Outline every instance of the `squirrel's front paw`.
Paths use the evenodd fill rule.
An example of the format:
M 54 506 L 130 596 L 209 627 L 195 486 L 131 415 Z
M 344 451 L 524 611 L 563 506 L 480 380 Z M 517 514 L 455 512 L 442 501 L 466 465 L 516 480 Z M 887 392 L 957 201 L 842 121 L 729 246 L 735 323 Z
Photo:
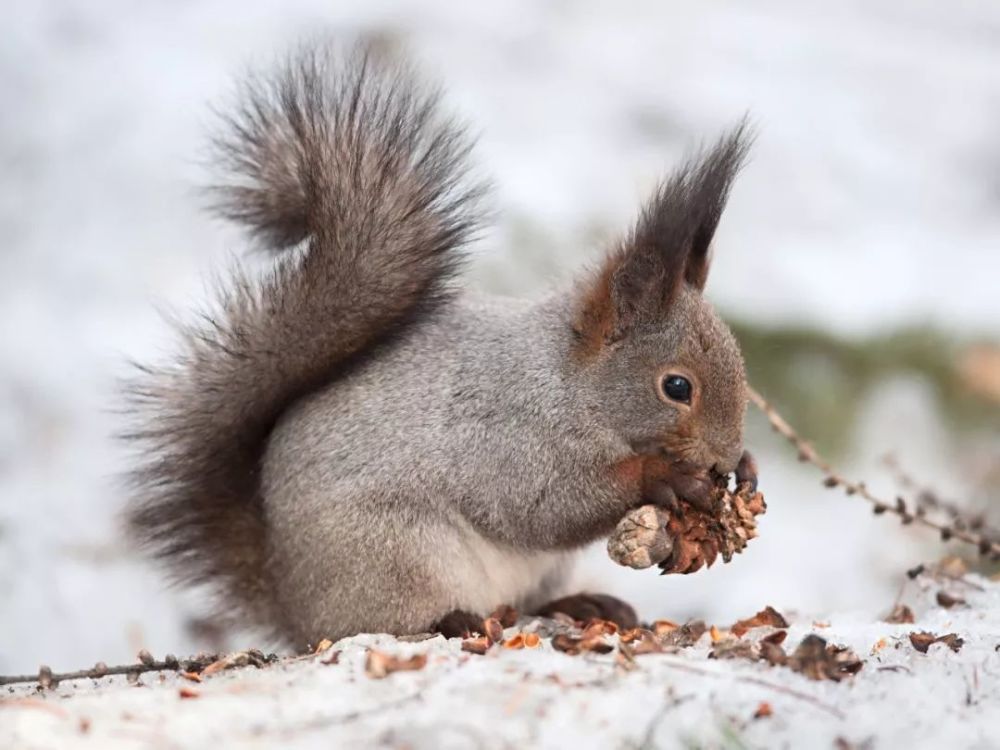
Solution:
M 644 478 L 643 499 L 676 513 L 681 512 L 677 501 L 682 500 L 701 510 L 707 511 L 711 510 L 716 491 L 716 482 L 708 471 L 698 469 L 688 464 L 677 462 L 670 463 L 657 461 L 647 466 L 647 473 Z
M 666 532 L 666 526 L 670 517 L 666 511 L 654 505 L 645 505 L 629 511 L 619 523 L 608 542 L 608 553 L 612 560 L 623 566 L 639 569 L 649 568 L 668 558 L 673 550 L 673 542 Z

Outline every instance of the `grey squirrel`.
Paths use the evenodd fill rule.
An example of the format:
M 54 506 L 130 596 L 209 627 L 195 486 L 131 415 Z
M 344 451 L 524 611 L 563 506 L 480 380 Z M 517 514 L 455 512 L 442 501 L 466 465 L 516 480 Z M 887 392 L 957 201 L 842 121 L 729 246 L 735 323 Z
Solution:
M 707 502 L 716 472 L 756 482 L 756 467 L 742 445 L 746 401 L 744 363 L 735 338 L 701 295 L 708 273 L 710 243 L 750 140 L 743 125 L 666 178 L 598 270 L 535 302 L 464 294 L 455 283 L 463 247 L 481 224 L 484 187 L 471 178 L 466 162 L 471 142 L 409 70 L 360 48 L 341 55 L 323 45 L 301 49 L 271 76 L 251 78 L 215 144 L 228 177 L 217 189 L 218 208 L 276 256 L 263 279 L 235 270 L 214 310 L 182 330 L 183 347 L 173 363 L 143 369 L 130 391 L 144 457 L 136 471 L 129 519 L 134 535 L 184 581 L 216 585 L 222 607 L 298 646 L 361 632 L 467 632 L 498 605 L 635 623 L 632 609 L 611 596 L 585 595 L 556 600 L 577 550 L 609 533 L 629 510 L 644 503 Z

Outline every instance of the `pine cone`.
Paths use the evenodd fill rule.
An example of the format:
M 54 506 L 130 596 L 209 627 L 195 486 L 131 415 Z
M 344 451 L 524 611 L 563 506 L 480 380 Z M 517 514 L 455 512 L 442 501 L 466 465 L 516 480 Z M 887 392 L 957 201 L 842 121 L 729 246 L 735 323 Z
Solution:
M 719 477 L 710 513 L 683 502 L 679 503 L 679 513 L 670 513 L 656 506 L 643 506 L 630 511 L 618 526 L 608 543 L 609 556 L 621 565 L 636 568 L 645 568 L 658 563 L 663 573 L 690 573 L 712 565 L 721 553 L 724 563 L 744 549 L 750 539 L 756 537 L 756 516 L 766 512 L 763 494 L 751 491 L 750 484 L 741 484 L 734 493 L 727 489 L 727 478 Z
M 710 567 L 721 553 L 724 562 L 728 563 L 734 555 L 743 551 L 750 539 L 757 537 L 756 516 L 764 513 L 767 507 L 761 492 L 753 492 L 749 483 L 740 485 L 735 492 L 728 491 L 724 478 L 719 480 L 711 513 L 706 513 L 686 503 L 680 503 L 681 514 L 672 514 L 666 528 L 667 535 L 674 541 L 672 554 L 658 565 L 664 573 L 692 573 L 703 567 Z

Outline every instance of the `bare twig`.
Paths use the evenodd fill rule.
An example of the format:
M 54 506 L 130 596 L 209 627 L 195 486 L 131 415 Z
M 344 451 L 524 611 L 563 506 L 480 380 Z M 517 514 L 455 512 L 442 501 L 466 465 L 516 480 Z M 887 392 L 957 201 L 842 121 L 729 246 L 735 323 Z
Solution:
M 53 673 L 49 667 L 42 665 L 36 675 L 14 675 L 8 676 L 0 675 L 0 685 L 37 682 L 43 687 L 56 687 L 61 681 L 79 679 L 99 679 L 106 676 L 117 675 L 125 675 L 136 678 L 143 673 L 161 671 L 180 671 L 198 673 L 219 659 L 218 655 L 203 654 L 187 659 L 180 660 L 169 654 L 161 661 L 154 660 L 146 651 L 139 654 L 140 663 L 115 666 L 110 667 L 100 661 L 93 668 L 62 673 Z
M 883 457 L 883 462 L 901 488 L 914 495 L 917 507 L 917 513 L 937 512 L 948 516 L 957 528 L 966 528 L 994 541 L 1000 538 L 1000 530 L 987 526 L 983 513 L 975 513 L 955 502 L 941 497 L 935 490 L 918 482 L 912 475 L 904 469 L 898 459 L 892 453 Z
M 820 456 L 812 445 L 800 436 L 772 405 L 752 388 L 748 388 L 750 400 L 762 411 L 774 429 L 797 449 L 799 460 L 810 463 L 820 469 L 825 476 L 823 483 L 826 488 L 840 488 L 848 495 L 856 495 L 871 503 L 875 514 L 891 513 L 899 518 L 904 525 L 913 523 L 937 531 L 943 541 L 956 540 L 975 546 L 981 555 L 987 556 L 992 560 L 1000 560 L 1000 542 L 991 540 L 980 533 L 966 528 L 964 524 L 944 523 L 928 518 L 916 508 L 912 509 L 904 498 L 898 496 L 894 502 L 889 502 L 873 494 L 863 482 L 849 480 L 840 474 L 824 459 Z

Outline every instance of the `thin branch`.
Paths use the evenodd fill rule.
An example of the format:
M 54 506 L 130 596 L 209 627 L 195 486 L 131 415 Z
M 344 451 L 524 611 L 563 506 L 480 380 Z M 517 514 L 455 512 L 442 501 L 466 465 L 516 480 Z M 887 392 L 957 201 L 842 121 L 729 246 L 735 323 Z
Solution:
M 188 659 L 180 660 L 169 654 L 161 661 L 155 660 L 144 650 L 140 655 L 140 663 L 115 666 L 110 667 L 100 661 L 93 668 L 62 673 L 53 673 L 49 666 L 42 665 L 36 675 L 14 675 L 8 676 L 0 675 L 0 685 L 37 682 L 44 688 L 55 687 L 62 681 L 80 679 L 97 679 L 113 675 L 127 675 L 131 679 L 136 678 L 143 673 L 161 671 L 180 671 L 198 673 L 219 659 L 218 655 L 201 655 Z
M 987 526 L 982 512 L 975 513 L 955 502 L 941 497 L 935 490 L 918 482 L 912 475 L 904 469 L 898 459 L 893 454 L 887 454 L 882 461 L 901 488 L 914 495 L 917 506 L 917 512 L 935 511 L 947 515 L 958 528 L 966 528 L 993 540 L 1000 538 L 1000 530 Z
M 857 495 L 872 504 L 875 514 L 891 513 L 897 516 L 904 525 L 914 523 L 937 531 L 943 542 L 955 539 L 976 547 L 981 555 L 987 556 L 992 560 L 1000 560 L 1000 542 L 990 540 L 981 534 L 963 527 L 957 529 L 955 523 L 941 523 L 926 517 L 915 508 L 912 512 L 907 502 L 900 496 L 893 502 L 889 502 L 873 494 L 863 482 L 849 480 L 835 470 L 832 465 L 820 456 L 811 444 L 801 437 L 772 405 L 768 402 L 752 387 L 748 387 L 750 400 L 761 410 L 774 429 L 797 449 L 799 460 L 810 463 L 820 469 L 825 476 L 823 483 L 826 488 L 840 488 L 848 495 Z

